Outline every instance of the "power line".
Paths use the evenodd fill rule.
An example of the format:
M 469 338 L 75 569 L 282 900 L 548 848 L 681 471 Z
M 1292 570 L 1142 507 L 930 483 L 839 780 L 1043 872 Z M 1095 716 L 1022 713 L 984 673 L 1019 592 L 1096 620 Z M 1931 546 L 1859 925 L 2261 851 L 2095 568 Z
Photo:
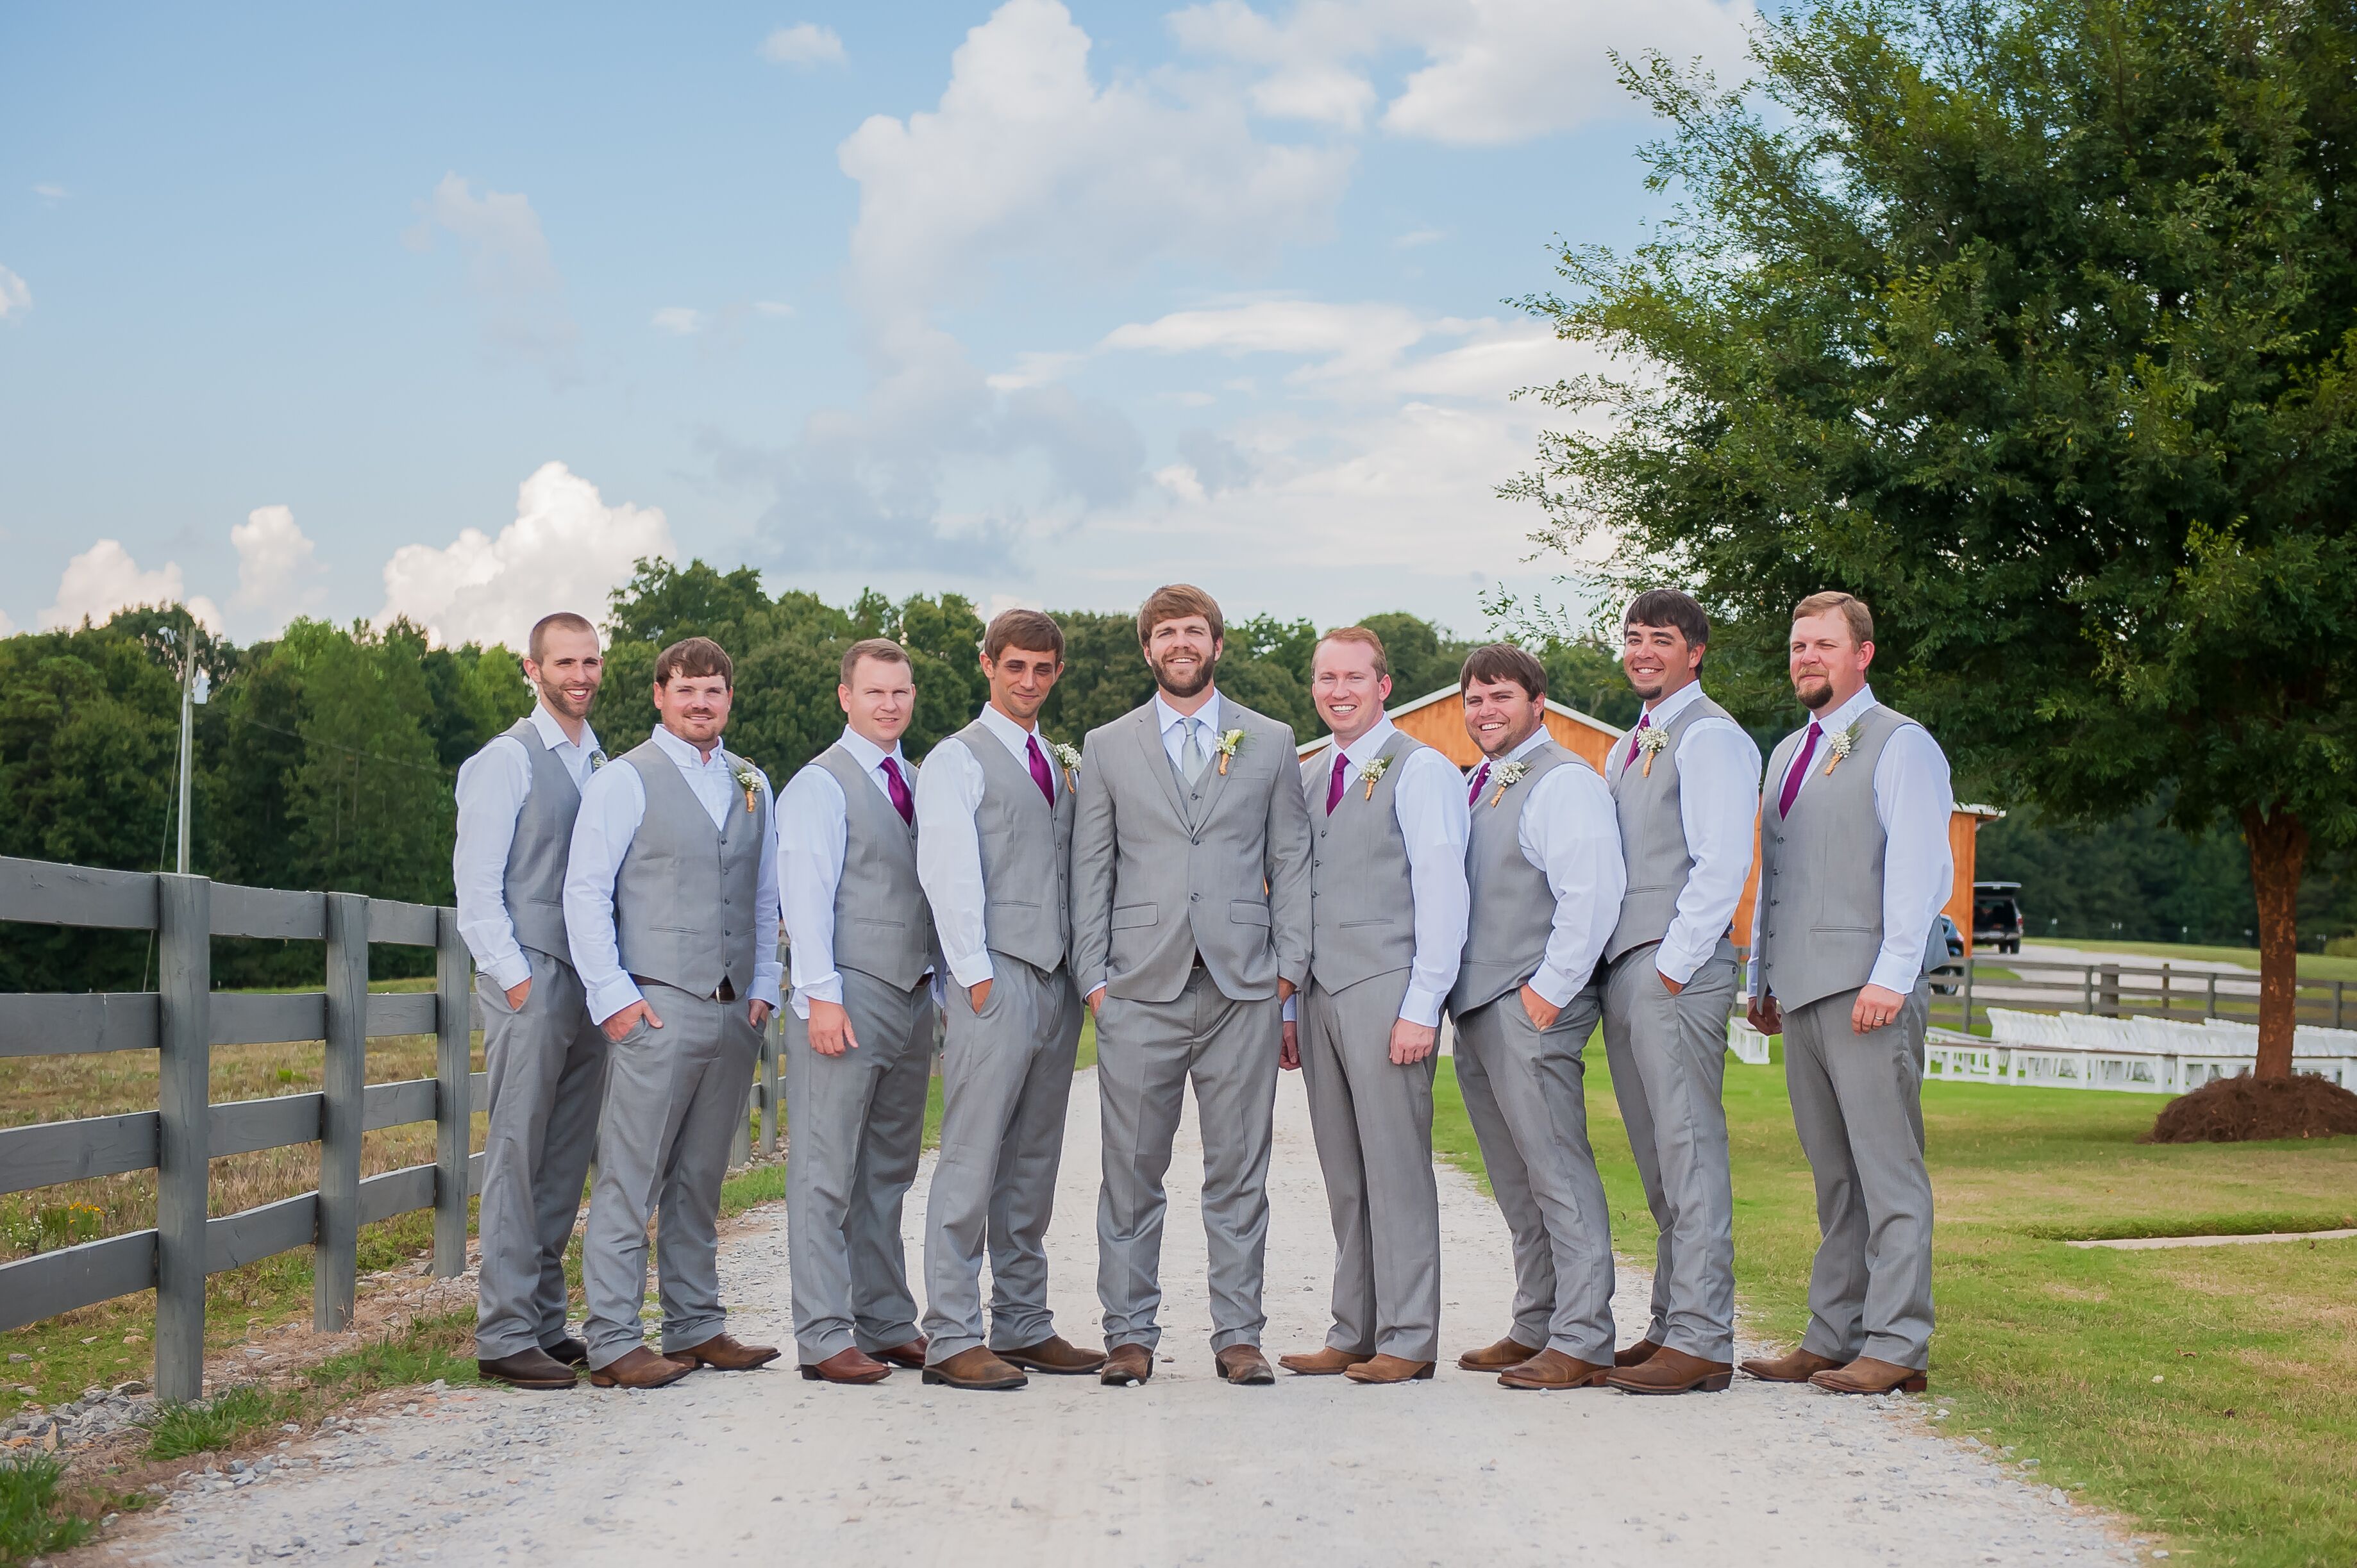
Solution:
M 231 722 L 250 725 L 298 740 L 308 746 L 317 746 L 338 750 L 355 757 L 367 758 L 430 774 L 440 779 L 448 777 L 439 766 L 429 766 L 305 735 L 231 711 L 226 715 Z

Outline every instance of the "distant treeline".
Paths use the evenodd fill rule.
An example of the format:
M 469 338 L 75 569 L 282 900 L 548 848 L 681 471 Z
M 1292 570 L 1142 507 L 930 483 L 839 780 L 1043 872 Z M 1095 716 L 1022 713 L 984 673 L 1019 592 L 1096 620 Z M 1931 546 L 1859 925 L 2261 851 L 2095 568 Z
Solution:
M 434 648 L 414 626 L 343 628 L 306 619 L 274 639 L 240 648 L 197 634 L 197 658 L 211 681 L 210 700 L 195 710 L 192 869 L 222 881 L 276 887 L 338 888 L 427 903 L 451 899 L 452 784 L 458 764 L 530 705 L 513 652 L 499 647 Z M 610 668 L 593 721 L 610 750 L 636 745 L 654 721 L 647 687 L 655 652 L 683 635 L 711 635 L 737 660 L 737 696 L 728 741 L 780 782 L 840 733 L 835 670 L 844 647 L 861 637 L 891 636 L 911 650 L 920 698 L 908 746 L 915 756 L 968 721 L 987 694 L 974 658 L 983 618 L 960 595 L 918 596 L 896 603 L 872 592 L 842 607 L 799 590 L 766 595 L 755 570 L 723 571 L 647 563 L 608 607 Z M 0 854 L 114 868 L 169 870 L 173 854 L 180 612 L 140 608 L 99 626 L 0 639 Z M 2032 933 L 2241 942 L 2254 915 L 2246 864 L 2230 832 L 2189 841 L 2148 813 L 2092 829 L 2056 829 L 2018 815 L 1983 831 L 1980 875 L 2023 880 Z M 1151 695 L 1129 614 L 1057 611 L 1068 635 L 1067 672 L 1042 715 L 1050 736 L 1071 742 Z M 137 990 L 153 983 L 153 951 L 144 936 L 0 927 L 0 990 Z M 1308 695 L 1313 623 L 1264 616 L 1230 625 L 1221 687 L 1308 736 L 1323 733 Z M 1638 710 L 1609 647 L 1560 639 L 1539 648 L 1555 698 L 1625 727 Z M 1411 614 L 1366 616 L 1390 650 L 1398 702 L 1451 684 L 1469 642 Z M 218 942 L 216 973 L 222 984 L 316 983 L 322 961 L 315 944 Z M 2329 863 L 2312 874 L 2301 917 L 2310 934 L 2357 929 L 2357 875 Z M 1793 720 L 1770 671 L 1741 671 L 1716 686 L 1767 746 Z M 383 948 L 378 973 L 415 972 L 425 955 Z

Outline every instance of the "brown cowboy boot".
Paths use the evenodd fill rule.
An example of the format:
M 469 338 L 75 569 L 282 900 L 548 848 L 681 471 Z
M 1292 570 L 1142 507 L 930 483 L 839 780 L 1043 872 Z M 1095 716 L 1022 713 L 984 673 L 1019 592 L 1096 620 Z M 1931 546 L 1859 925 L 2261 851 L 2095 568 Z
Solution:
M 1275 1383 L 1275 1373 L 1260 1347 L 1239 1343 L 1215 1351 L 1215 1374 L 1228 1383 L 1238 1386 L 1262 1386 Z
M 1808 1381 L 1816 1372 L 1838 1369 L 1843 1363 L 1801 1348 L 1781 1357 L 1747 1359 L 1740 1365 L 1743 1371 L 1760 1380 L 1776 1382 L 1795 1383 Z
M 972 1391 L 997 1391 L 1021 1388 L 1028 1381 L 1024 1372 L 983 1346 L 974 1346 L 925 1367 L 921 1380 L 928 1385 L 937 1384 Z
M 590 1378 L 593 1386 L 603 1388 L 620 1387 L 643 1390 L 662 1388 L 687 1377 L 694 1368 L 657 1353 L 640 1344 L 605 1367 L 591 1369 Z
M 1663 1346 L 1646 1337 L 1634 1345 L 1615 1352 L 1614 1363 L 1617 1368 L 1626 1368 L 1643 1364 L 1662 1349 Z
M 1429 1380 L 1434 1375 L 1435 1362 L 1413 1360 L 1387 1354 L 1380 1354 L 1372 1359 L 1348 1368 L 1343 1374 L 1349 1380 L 1362 1384 L 1387 1384 Z
M 1849 1394 L 1921 1393 L 1928 1388 L 1927 1372 L 1871 1358 L 1861 1357 L 1843 1367 L 1817 1371 L 1808 1380 L 1813 1386 L 1833 1392 Z
M 1605 1380 L 1608 1386 L 1633 1394 L 1675 1394 L 1696 1391 L 1715 1392 L 1727 1389 L 1733 1378 L 1732 1363 L 1709 1361 L 1663 1347 L 1640 1364 L 1617 1366 Z
M 799 1369 L 804 1380 L 818 1380 L 845 1385 L 869 1385 L 885 1380 L 890 1374 L 891 1367 L 852 1346 L 815 1363 L 801 1363 Z
M 1023 1369 L 1054 1375 L 1082 1375 L 1097 1372 L 1103 1367 L 1106 1359 L 1103 1353 L 1085 1350 L 1070 1343 L 1058 1334 L 1030 1346 L 997 1352 L 1003 1360 Z
M 1313 1352 L 1286 1354 L 1279 1359 L 1279 1365 L 1288 1371 L 1298 1375 L 1312 1376 L 1336 1375 L 1346 1372 L 1349 1369 L 1374 1359 L 1371 1353 L 1347 1351 L 1327 1347 Z
M 884 1348 L 872 1352 L 876 1359 L 906 1369 L 922 1370 L 924 1364 L 928 1341 L 924 1336 L 920 1335 L 915 1338 L 901 1345 Z
M 1102 1383 L 1107 1386 L 1141 1386 L 1151 1379 L 1153 1369 L 1153 1354 L 1146 1346 L 1139 1344 L 1123 1344 L 1110 1348 L 1099 1375 Z
M 1566 1390 L 1601 1386 L 1612 1368 L 1592 1364 L 1550 1348 L 1542 1350 L 1525 1361 L 1502 1372 L 1498 1380 L 1502 1387 L 1524 1390 Z
M 1484 1348 L 1465 1352 L 1458 1359 L 1457 1365 L 1462 1369 L 1478 1372 L 1493 1372 L 1522 1364 L 1539 1353 L 1542 1347 L 1528 1346 L 1509 1337 Z
M 778 1359 L 780 1353 L 777 1348 L 745 1345 L 723 1332 L 693 1347 L 665 1353 L 667 1358 L 694 1368 L 698 1365 L 731 1371 L 757 1369 Z

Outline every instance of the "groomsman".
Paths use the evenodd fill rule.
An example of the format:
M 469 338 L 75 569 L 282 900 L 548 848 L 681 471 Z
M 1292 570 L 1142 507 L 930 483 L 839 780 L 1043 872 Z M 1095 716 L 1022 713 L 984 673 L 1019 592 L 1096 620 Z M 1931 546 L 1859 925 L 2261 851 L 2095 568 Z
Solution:
M 479 1213 L 481 1251 L 476 1348 L 480 1376 L 530 1390 L 571 1388 L 587 1347 L 566 1333 L 567 1289 L 563 1264 L 593 1153 L 607 1061 L 606 1040 L 590 1017 L 568 948 L 562 898 L 568 851 L 583 786 L 605 757 L 587 720 L 604 673 L 598 638 L 585 617 L 560 611 L 533 627 L 522 671 L 537 693 L 533 709 L 460 767 L 454 869 L 461 934 L 472 952 L 484 1014 L 490 1101 Z
M 1498 1372 L 1508 1388 L 1550 1390 L 1598 1386 L 1614 1366 L 1613 1271 L 1606 1199 L 1586 1130 L 1583 1049 L 1599 1017 L 1597 962 L 1622 901 L 1625 876 L 1612 799 L 1595 769 L 1549 737 L 1544 724 L 1546 673 L 1528 651 L 1501 642 L 1475 649 L 1459 674 L 1467 731 L 1485 757 L 1470 779 L 1468 867 L 1471 910 L 1461 968 L 1448 1004 L 1456 1026 L 1455 1069 L 1494 1193 L 1511 1228 L 1517 1290 L 1509 1337 L 1458 1358 L 1463 1369 Z
M 1754 1376 L 1852 1394 L 1923 1390 L 1933 1320 L 1931 1261 L 1932 1214 L 1920 1096 L 1927 1022 L 1935 924 L 1951 888 L 1952 779 L 1944 755 L 1922 726 L 1877 702 L 1866 678 L 1875 650 L 1869 608 L 1847 593 L 1821 592 L 1796 605 L 1789 645 L 1789 674 L 1812 722 L 1779 745 L 1765 773 L 1749 1021 L 1765 1034 L 1781 1034 L 1795 1126 L 1815 1178 L 1821 1236 L 1808 1290 L 1812 1319 L 1798 1350 L 1742 1364 Z
M 793 982 L 786 1033 L 785 1088 L 790 1113 L 787 1189 L 791 1283 L 799 1360 L 805 1380 L 866 1385 L 887 1378 L 890 1363 L 920 1369 L 925 1352 L 908 1282 L 901 1231 L 902 1202 L 919 1165 L 932 1054 L 934 940 L 931 918 L 919 878 L 912 768 L 899 747 L 916 703 L 912 664 L 899 643 L 881 638 L 857 640 L 843 655 L 837 697 L 848 721 L 840 739 L 794 775 L 779 800 L 779 876 Z
M 1296 1022 L 1285 1024 L 1286 1064 L 1301 1067 L 1338 1248 L 1327 1348 L 1281 1358 L 1281 1365 L 1300 1375 L 1340 1374 L 1364 1384 L 1429 1379 L 1437 1355 L 1440 1236 L 1431 1152 L 1432 1088 L 1439 1014 L 1457 976 L 1467 928 L 1467 813 L 1461 777 L 1441 754 L 1398 731 L 1383 711 L 1392 686 L 1384 648 L 1375 632 L 1353 626 L 1327 633 L 1312 651 L 1312 697 L 1333 741 L 1301 765 L 1313 832 L 1311 972 Z
M 743 1345 L 726 1333 L 716 1265 L 717 1208 L 731 1137 L 742 1122 L 760 1032 L 777 1004 L 783 970 L 776 956 L 780 913 L 771 788 L 761 771 L 720 745 L 733 694 L 733 664 L 719 645 L 698 636 L 666 647 L 654 662 L 652 701 L 662 722 L 647 741 L 597 772 L 584 791 L 565 884 L 565 915 L 574 962 L 611 1051 L 584 1254 L 589 1366 L 594 1385 L 655 1389 L 701 1366 L 749 1370 L 777 1358 L 776 1348 Z M 657 1207 L 663 1355 L 644 1347 L 640 1319 L 649 1220 Z
M 926 1220 L 926 1382 L 979 1391 L 1022 1387 L 1028 1373 L 1089 1374 L 1103 1366 L 1103 1355 L 1073 1346 L 1054 1331 L 1043 1242 L 1051 1216 L 1082 1019 L 1069 961 L 1072 778 L 1038 733 L 1038 714 L 1061 671 L 1065 638 L 1054 619 L 1033 610 L 1006 610 L 986 628 L 980 660 L 992 695 L 976 721 L 934 747 L 917 788 L 918 874 L 931 905 L 951 983 L 943 1069 L 944 1118 Z M 986 1343 L 979 1277 L 986 1249 L 994 1280 Z
M 1194 1085 L 1204 1149 L 1203 1206 L 1216 1374 L 1232 1384 L 1270 1384 L 1275 1374 L 1259 1348 L 1274 1097 L 1282 1046 L 1281 1005 L 1307 977 L 1310 945 L 1309 832 L 1291 729 L 1222 696 L 1213 684 L 1224 631 L 1219 606 L 1198 587 L 1173 584 L 1150 594 L 1137 614 L 1137 634 L 1158 690 L 1146 704 L 1086 736 L 1073 854 L 1073 968 L 1097 1019 L 1103 1178 L 1099 1208 L 1099 1288 L 1109 1348 L 1101 1380 L 1114 1386 L 1147 1381 L 1158 1340 L 1159 1265 L 1167 1198 L 1163 1186 L 1188 1081 Z
M 1699 684 L 1710 626 L 1699 603 L 1674 588 L 1639 594 L 1624 615 L 1624 671 L 1646 706 L 1629 739 L 1609 757 L 1606 777 L 1616 804 L 1628 887 L 1606 948 L 1601 1021 L 1612 1080 L 1658 1236 L 1650 1324 L 1641 1342 L 1618 1354 L 1609 1385 L 1630 1392 L 1658 1394 L 1723 1391 L 1732 1380 L 1734 1292 L 1731 1181 L 1722 1094 L 1727 1020 L 1738 985 L 1730 921 L 1750 872 L 1760 767 L 1758 746 Z

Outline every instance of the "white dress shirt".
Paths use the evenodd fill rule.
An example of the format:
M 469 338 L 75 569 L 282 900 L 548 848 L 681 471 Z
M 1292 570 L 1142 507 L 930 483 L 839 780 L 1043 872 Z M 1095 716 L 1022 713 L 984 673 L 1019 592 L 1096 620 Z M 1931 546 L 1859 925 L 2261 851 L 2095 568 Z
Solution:
M 1394 815 L 1404 837 L 1409 861 L 1415 953 L 1399 1017 L 1415 1024 L 1437 1026 L 1447 996 L 1455 983 L 1464 949 L 1469 905 L 1465 857 L 1469 823 L 1464 777 L 1437 750 L 1419 746 L 1407 756 L 1392 793 Z M 1386 715 L 1342 751 L 1346 770 L 1345 792 L 1361 788 L 1357 774 L 1398 732 Z M 1326 817 L 1325 802 L 1331 785 L 1333 749 L 1329 746 L 1313 757 L 1317 768 L 1304 779 L 1313 829 Z
M 1733 721 L 1714 715 L 1687 725 L 1676 746 L 1681 820 L 1691 865 L 1672 923 L 1656 950 L 1656 970 L 1667 979 L 1683 986 L 1710 956 L 1727 929 L 1751 875 L 1762 763 L 1757 744 Z M 1647 711 L 1652 726 L 1664 727 L 1704 694 L 1699 681 L 1690 682 Z M 1625 760 L 1625 743 L 1616 747 Z
M 942 740 L 929 755 L 916 789 L 919 878 L 930 903 L 948 972 L 956 984 L 970 987 L 994 978 L 995 969 L 987 949 L 985 913 L 985 894 L 975 817 L 986 784 L 982 766 L 964 741 L 954 736 Z M 1029 777 L 1029 743 L 1037 734 L 987 703 L 980 714 L 980 725 L 1004 746 Z M 1068 786 L 1060 767 L 1043 737 L 1038 743 L 1048 764 L 1052 792 L 1060 795 Z
M 1921 725 L 1910 724 L 1892 734 L 1880 755 L 1873 779 L 1876 818 L 1884 833 L 1883 939 L 1867 983 L 1905 996 L 1913 991 L 1921 974 L 1931 926 L 1953 893 L 1953 865 L 1948 833 L 1954 805 L 1949 764 L 1936 742 Z M 1878 704 L 1868 685 L 1837 708 L 1813 718 L 1827 737 L 1846 729 Z M 1824 771 L 1827 746 L 1822 740 L 1803 776 L 1794 803 Z M 1759 994 L 1759 961 L 1755 953 L 1749 967 L 1750 993 Z M 1779 798 L 1786 779 L 1771 781 Z M 1799 760 L 1796 749 L 1787 769 Z
M 1181 768 L 1180 777 L 1184 777 L 1181 762 L 1187 717 L 1170 707 L 1158 690 L 1153 700 L 1166 752 L 1174 768 Z M 1222 734 L 1220 724 L 1222 700 L 1215 688 L 1204 704 L 1192 717 L 1202 725 L 1200 744 L 1211 767 L 1216 768 L 1218 764 L 1216 744 Z
M 530 964 L 517 942 L 505 900 L 505 876 L 516 825 L 530 790 L 533 766 L 522 740 L 502 732 L 460 767 L 456 781 L 457 832 L 453 861 L 459 930 L 479 969 L 504 992 L 530 978 Z M 580 742 L 569 740 L 557 718 L 537 701 L 528 717 L 546 746 L 580 787 L 585 786 L 601 754 L 593 729 L 583 720 Z
M 810 999 L 842 1004 L 842 981 L 833 953 L 834 907 L 847 846 L 847 801 L 834 773 L 813 763 L 798 771 L 777 799 L 778 873 L 791 969 L 790 1004 L 798 1017 L 808 1018 Z M 846 725 L 838 742 L 866 772 L 870 782 L 889 803 L 891 791 L 882 765 L 888 756 L 907 781 L 911 772 L 899 742 L 888 753 Z
M 597 770 L 586 785 L 572 842 L 564 896 L 568 940 L 593 1019 L 602 1023 L 643 996 L 620 964 L 613 910 L 614 886 L 620 865 L 645 817 L 645 785 L 634 767 L 610 765 Z M 784 969 L 777 954 L 780 918 L 778 861 L 774 843 L 759 850 L 754 922 L 756 964 L 750 994 L 739 1000 L 778 1006 Z M 722 748 L 716 745 L 708 758 L 660 725 L 651 733 L 654 743 L 674 764 L 717 830 L 732 809 L 742 811 L 742 794 Z M 765 800 L 771 794 L 768 779 L 754 767 L 757 787 Z
M 1556 767 L 1535 783 L 1519 818 L 1518 843 L 1528 863 L 1544 873 L 1557 903 L 1542 965 L 1528 983 L 1543 999 L 1558 1007 L 1566 1005 L 1589 981 L 1618 918 L 1627 884 L 1616 807 L 1601 777 L 1581 760 Z M 1544 725 L 1502 760 L 1522 757 L 1551 738 Z

